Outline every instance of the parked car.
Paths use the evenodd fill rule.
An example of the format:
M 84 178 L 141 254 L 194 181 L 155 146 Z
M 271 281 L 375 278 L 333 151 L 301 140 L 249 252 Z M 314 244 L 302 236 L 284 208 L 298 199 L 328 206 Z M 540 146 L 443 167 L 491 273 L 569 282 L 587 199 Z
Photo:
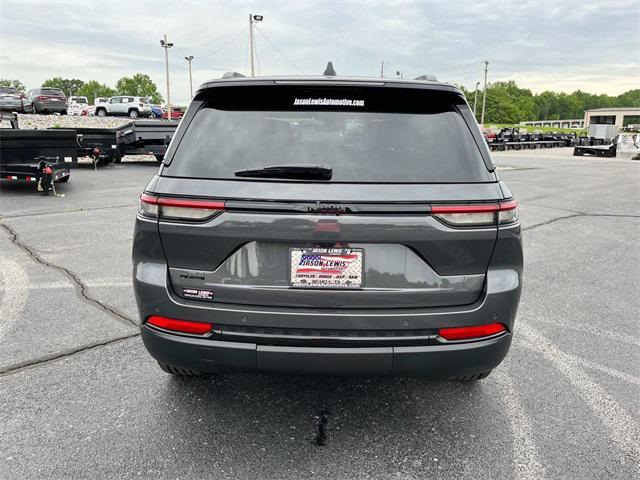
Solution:
M 81 96 L 69 96 L 68 115 L 81 115 L 84 108 L 88 106 L 89 103 L 87 97 Z
M 87 105 L 82 108 L 80 115 L 83 116 L 94 116 L 95 114 L 95 108 L 97 108 L 93 105 Z
M 309 77 L 280 83 L 281 78 L 229 78 L 202 85 L 175 134 L 158 173 L 142 193 L 133 239 L 133 283 L 145 346 L 166 372 L 177 375 L 238 371 L 322 374 L 413 375 L 469 381 L 484 378 L 503 360 L 509 349 L 521 290 L 522 260 L 521 229 L 513 196 L 500 179 L 463 93 L 451 84 L 385 79 L 384 84 L 354 78 L 336 82 L 334 77 Z
M 24 105 L 23 101 L 24 97 L 16 88 L 9 86 L 4 86 L 0 85 L 0 110 L 24 112 Z
M 158 105 L 151 105 L 152 115 L 153 118 L 162 118 L 163 116 L 164 110 Z
M 184 113 L 180 107 L 172 107 L 171 118 L 173 120 L 180 120 L 184 114 Z M 164 109 L 162 116 L 163 119 L 169 119 L 169 117 L 168 110 Z
M 33 89 L 28 91 L 24 103 L 27 110 L 34 114 L 43 113 L 55 113 L 66 114 L 68 107 L 67 97 L 61 89 L 46 87 Z
M 150 103 L 146 97 L 122 96 L 110 97 L 109 102 L 96 105 L 95 114 L 100 117 L 117 115 L 122 116 L 129 116 L 130 118 L 147 117 L 151 116 L 152 112 Z

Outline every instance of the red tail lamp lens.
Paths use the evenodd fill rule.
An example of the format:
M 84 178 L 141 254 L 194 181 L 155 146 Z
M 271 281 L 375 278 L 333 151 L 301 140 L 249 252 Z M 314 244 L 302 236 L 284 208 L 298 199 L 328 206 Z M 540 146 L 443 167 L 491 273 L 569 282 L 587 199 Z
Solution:
M 196 322 L 175 319 L 159 316 L 152 316 L 148 318 L 146 323 L 153 326 L 167 330 L 176 331 L 176 332 L 192 334 L 205 334 L 211 332 L 213 328 L 213 325 L 208 323 Z
M 439 336 L 447 340 L 466 340 L 486 337 L 498 334 L 507 331 L 506 327 L 500 323 L 491 323 L 493 324 L 474 326 L 464 327 L 444 328 L 439 330 Z

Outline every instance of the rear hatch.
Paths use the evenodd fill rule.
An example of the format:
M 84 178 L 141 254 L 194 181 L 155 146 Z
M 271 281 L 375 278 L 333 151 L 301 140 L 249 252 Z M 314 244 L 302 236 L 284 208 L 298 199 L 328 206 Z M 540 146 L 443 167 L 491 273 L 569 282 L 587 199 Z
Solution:
M 160 214 L 159 229 L 174 294 L 196 301 L 267 306 L 321 308 L 414 308 L 470 304 L 480 297 L 497 233 L 495 210 L 502 195 L 480 134 L 463 98 L 449 87 L 441 90 L 382 86 L 334 86 L 290 84 L 212 88 L 198 94 L 176 134 L 160 174 L 146 199 L 147 206 Z M 466 208 L 470 203 L 479 213 L 448 213 L 447 208 Z

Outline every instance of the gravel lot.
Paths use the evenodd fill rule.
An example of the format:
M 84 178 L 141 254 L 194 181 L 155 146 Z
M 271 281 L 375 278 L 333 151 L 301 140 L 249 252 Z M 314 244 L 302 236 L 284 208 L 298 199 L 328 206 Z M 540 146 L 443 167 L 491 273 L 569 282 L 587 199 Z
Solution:
M 638 323 L 640 315 L 640 163 L 617 159 L 573 158 L 565 151 L 495 153 L 494 159 L 521 206 L 525 248 L 525 284 L 512 350 L 504 363 L 487 379 L 474 385 L 401 378 L 341 378 L 228 375 L 192 380 L 175 379 L 163 373 L 144 350 L 137 332 L 138 318 L 130 284 L 132 228 L 139 194 L 158 166 L 136 162 L 99 169 L 76 168 L 69 183 L 58 188 L 66 197 L 44 197 L 23 186 L 2 185 L 0 192 L 0 473 L 1 479 L 114 478 L 305 478 L 632 479 L 640 475 L 640 331 Z M 314 445 L 320 421 L 327 420 L 327 446 Z
M 127 123 L 134 121 L 127 117 L 85 117 L 81 116 L 59 115 L 55 114 L 47 115 L 18 114 L 18 122 L 21 129 L 71 128 L 115 128 Z

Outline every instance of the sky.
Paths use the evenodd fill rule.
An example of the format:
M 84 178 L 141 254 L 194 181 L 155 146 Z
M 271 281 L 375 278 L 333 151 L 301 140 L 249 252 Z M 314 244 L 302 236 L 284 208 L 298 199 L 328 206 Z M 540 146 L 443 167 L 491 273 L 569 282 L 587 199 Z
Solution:
M 255 32 L 257 75 L 321 74 L 330 59 L 339 75 L 380 76 L 381 62 L 385 62 L 384 76 L 412 78 L 427 73 L 470 89 L 483 80 L 484 60 L 489 61 L 488 81 L 512 80 L 536 93 L 546 90 L 571 92 L 577 90 L 615 95 L 640 86 L 640 0 L 576 1 L 483 0 L 455 1 L 287 1 L 166 1 L 160 0 L 58 1 L 0 0 L 0 78 L 18 78 L 29 88 L 40 86 L 45 79 L 55 76 L 88 80 L 96 79 L 113 87 L 120 77 L 147 72 L 165 95 L 166 89 L 164 54 L 159 41 L 165 33 L 174 44 L 169 56 L 172 103 L 186 103 L 190 96 L 186 56 L 193 55 L 193 87 L 228 71 L 249 72 L 249 43 L 248 14 L 264 15 Z

